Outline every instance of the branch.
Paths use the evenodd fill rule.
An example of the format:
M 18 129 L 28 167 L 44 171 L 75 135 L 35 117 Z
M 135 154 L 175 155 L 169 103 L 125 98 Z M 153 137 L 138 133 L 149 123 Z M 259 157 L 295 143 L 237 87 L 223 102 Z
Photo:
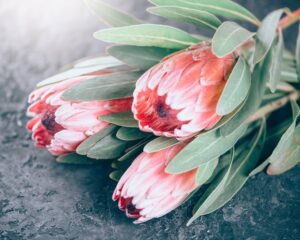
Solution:
M 284 29 L 288 27 L 294 23 L 298 21 L 300 21 L 300 8 L 298 8 L 298 9 L 292 12 L 287 13 L 287 16 L 286 16 L 280 20 L 279 25 L 278 27 L 282 29 Z
M 248 118 L 247 122 L 250 123 L 251 123 L 264 117 L 268 114 L 284 106 L 292 100 L 294 100 L 296 101 L 300 99 L 300 92 L 296 91 L 287 96 L 277 100 L 261 108 L 255 113 L 250 117 Z

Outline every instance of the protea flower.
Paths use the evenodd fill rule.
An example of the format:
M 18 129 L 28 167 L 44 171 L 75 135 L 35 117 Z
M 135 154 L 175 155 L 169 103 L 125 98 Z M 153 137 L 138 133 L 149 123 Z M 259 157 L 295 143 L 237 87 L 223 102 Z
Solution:
M 105 128 L 110 124 L 106 122 L 99 120 L 99 117 L 105 115 L 115 112 L 121 112 L 130 110 L 132 102 L 132 98 L 103 101 L 75 102 L 65 101 L 61 99 L 63 92 L 75 84 L 81 81 L 85 81 L 93 76 L 82 76 L 63 81 L 55 84 L 44 86 L 33 91 L 29 97 L 29 101 L 31 104 L 27 111 L 28 115 L 34 117 L 28 122 L 27 126 L 28 130 L 32 131 L 32 138 L 36 141 L 36 146 L 42 148 L 46 147 L 52 154 L 57 155 L 74 152 L 79 144 L 88 137 Z M 108 73 L 104 71 L 102 72 L 97 72 L 97 75 Z
M 235 63 L 235 57 L 231 54 L 218 59 L 212 52 L 210 43 L 204 42 L 193 46 L 187 49 L 174 54 L 166 58 L 161 62 L 150 69 L 137 81 L 136 88 L 134 92 L 134 98 L 132 110 L 141 130 L 151 132 L 158 136 L 175 137 L 179 139 L 183 139 L 194 135 L 199 131 L 213 127 L 221 118 L 216 112 L 217 103 L 224 87 L 227 79 Z
M 119 208 L 124 211 L 129 218 L 136 218 L 135 223 L 140 223 L 166 214 L 180 205 L 183 201 L 196 187 L 195 178 L 196 170 L 194 170 L 180 174 L 169 174 L 165 172 L 165 167 L 186 144 L 181 143 L 161 151 L 153 153 L 149 153 L 143 152 L 137 157 L 121 178 L 113 194 L 113 200 L 119 199 Z

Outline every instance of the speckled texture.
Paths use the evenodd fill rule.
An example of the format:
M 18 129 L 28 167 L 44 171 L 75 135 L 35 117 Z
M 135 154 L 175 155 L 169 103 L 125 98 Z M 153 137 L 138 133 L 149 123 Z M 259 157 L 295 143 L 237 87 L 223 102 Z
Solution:
M 190 216 L 192 203 L 188 203 L 166 216 L 141 225 L 134 225 L 117 209 L 117 204 L 111 201 L 111 196 L 115 183 L 108 179 L 109 165 L 105 164 L 94 166 L 68 166 L 57 164 L 47 152 L 35 149 L 24 126 L 26 122 L 25 112 L 27 95 L 38 81 L 56 72 L 66 64 L 82 57 L 103 53 L 105 45 L 93 39 L 91 34 L 104 26 L 86 10 L 81 0 L 25 0 L 0 0 L 0 176 L 0 239 L 102 239 L 173 239 L 245 239 L 249 240 L 270 239 L 299 239 L 300 213 L 299 208 L 300 200 L 300 180 L 299 167 L 280 177 L 269 177 L 264 174 L 252 178 L 235 198 L 222 209 L 208 216 L 202 217 L 188 228 L 184 225 Z M 281 0 L 247 1 L 239 1 L 251 8 L 260 18 L 269 11 L 285 5 L 294 8 L 300 5 L 300 0 Z M 145 0 L 113 0 L 112 3 L 132 12 L 143 19 L 161 23 L 165 20 L 144 13 L 143 9 L 146 5 Z M 287 46 L 292 49 L 295 36 L 295 31 L 289 31 Z M 188 30 L 187 25 L 179 25 Z

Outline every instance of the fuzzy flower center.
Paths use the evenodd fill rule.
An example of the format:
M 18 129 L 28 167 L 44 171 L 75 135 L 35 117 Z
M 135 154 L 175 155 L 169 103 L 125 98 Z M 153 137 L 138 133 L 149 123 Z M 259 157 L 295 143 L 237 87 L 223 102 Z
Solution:
M 63 129 L 63 127 L 56 122 L 55 119 L 55 114 L 56 108 L 52 107 L 48 107 L 42 114 L 41 121 L 43 125 L 50 134 L 54 134 L 59 131 Z
M 143 126 L 147 125 L 151 128 L 160 131 L 168 131 L 173 132 L 176 128 L 180 128 L 184 124 L 189 121 L 182 121 L 177 118 L 178 113 L 182 110 L 174 109 L 166 103 L 167 93 L 163 96 L 158 96 L 157 90 L 152 90 L 148 89 L 140 93 L 138 97 L 138 103 L 136 106 L 138 114 L 138 118 Z

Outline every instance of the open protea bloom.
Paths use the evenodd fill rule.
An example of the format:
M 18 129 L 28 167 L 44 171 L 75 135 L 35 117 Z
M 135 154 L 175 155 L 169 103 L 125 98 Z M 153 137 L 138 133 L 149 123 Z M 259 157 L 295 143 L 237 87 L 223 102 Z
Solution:
M 34 117 L 27 123 L 27 128 L 32 132 L 32 136 L 36 143 L 36 146 L 41 148 L 46 147 L 52 154 L 57 155 L 74 152 L 79 144 L 88 137 L 105 128 L 109 125 L 109 123 L 99 120 L 99 117 L 105 115 L 115 112 L 121 112 L 130 110 L 132 102 L 132 98 L 103 101 L 75 102 L 65 101 L 61 99 L 63 92 L 78 82 L 88 80 L 93 76 L 80 76 L 50 85 L 47 85 L 32 92 L 29 98 L 30 105 L 27 111 L 28 115 Z M 105 74 L 108 72 L 97 72 L 97 75 Z
M 180 174 L 169 174 L 165 172 L 165 167 L 185 145 L 184 142 L 160 151 L 153 153 L 149 153 L 143 152 L 137 157 L 121 178 L 113 194 L 113 200 L 119 199 L 119 208 L 125 211 L 127 216 L 130 218 L 138 218 L 134 223 L 140 223 L 166 214 L 180 205 L 183 201 L 196 187 L 195 178 L 196 170 L 194 170 Z
M 210 128 L 216 124 L 221 118 L 216 112 L 217 103 L 224 87 L 227 79 L 235 63 L 235 57 L 231 54 L 218 59 L 212 52 L 210 43 L 204 42 L 193 46 L 187 49 L 174 54 L 166 58 L 160 63 L 150 69 L 137 81 L 132 109 L 135 117 L 138 121 L 141 130 L 153 132 L 156 135 L 160 136 L 175 137 L 179 139 L 187 138 L 194 135 L 201 130 Z

